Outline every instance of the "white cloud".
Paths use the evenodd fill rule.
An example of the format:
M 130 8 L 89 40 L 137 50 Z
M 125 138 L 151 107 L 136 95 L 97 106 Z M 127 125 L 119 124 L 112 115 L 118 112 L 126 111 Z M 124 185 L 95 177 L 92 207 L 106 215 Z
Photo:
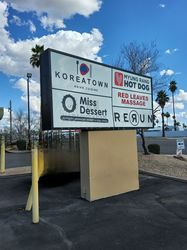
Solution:
M 97 61 L 101 61 L 101 58 L 97 55 L 101 47 L 103 40 L 102 35 L 98 29 L 94 29 L 89 33 L 81 33 L 73 31 L 65 31 L 61 30 L 54 34 L 44 36 L 40 38 L 28 39 L 24 41 L 19 41 L 15 42 L 11 40 L 11 39 L 7 37 L 6 42 L 2 42 L 3 49 L 0 49 L 0 69 L 3 73 L 20 77 L 26 76 L 27 72 L 31 72 L 33 74 L 33 78 L 39 80 L 39 70 L 33 69 L 29 63 L 29 59 L 31 56 L 31 48 L 35 46 L 35 44 L 42 44 L 46 48 L 52 48 L 60 50 L 67 52 Z M 0 39 L 1 42 L 1 36 Z
M 36 32 L 36 27 L 32 21 L 30 20 L 29 19 L 28 23 L 31 34 L 32 33 Z
M 29 83 L 29 87 L 30 105 L 31 111 L 39 112 L 40 110 L 40 84 L 37 82 L 31 79 Z M 21 78 L 15 82 L 14 87 L 22 91 L 22 93 L 21 100 L 27 104 L 28 100 L 27 93 L 27 80 L 23 78 Z
M 171 50 L 169 49 L 168 49 L 164 52 L 167 54 L 171 54 Z
M 36 31 L 36 26 L 34 24 L 31 20 L 25 21 L 21 20 L 21 18 L 17 16 L 13 15 L 12 20 L 11 18 L 10 23 L 14 23 L 16 25 L 21 27 L 22 26 L 28 26 L 31 33 L 37 32 Z
M 44 45 L 45 49 L 50 48 L 57 49 L 69 53 L 77 55 L 94 60 L 102 62 L 101 57 L 98 56 L 98 52 L 99 52 L 103 42 L 103 37 L 98 29 L 93 28 L 89 34 L 88 32 L 80 33 L 75 31 L 67 30 L 60 30 L 55 33 L 41 37 L 36 37 L 31 39 L 14 41 L 10 36 L 9 32 L 4 28 L 8 26 L 8 6 L 6 2 L 0 2 L 0 71 L 7 75 L 21 78 L 15 83 L 15 87 L 20 89 L 23 93 L 22 100 L 26 102 L 26 84 L 25 80 L 27 72 L 32 72 L 31 91 L 31 105 L 33 110 L 37 110 L 39 106 L 39 93 L 37 82 L 39 82 L 39 70 L 32 68 L 29 62 L 29 57 L 30 59 L 32 53 L 30 49 L 37 44 Z M 27 21 L 29 22 L 31 31 L 35 32 L 35 26 L 31 21 Z M 99 3 L 100 1 L 91 0 L 88 4 L 88 10 L 91 3 Z M 91 14 L 91 7 L 89 11 L 82 11 L 86 16 Z M 86 6 L 86 1 L 82 1 L 82 5 Z M 92 11 L 97 8 L 92 7 Z M 80 0 L 76 2 L 80 4 Z M 23 5 L 26 4 L 23 0 Z
M 31 79 L 29 83 L 29 89 L 30 95 L 38 95 L 39 97 L 40 93 L 40 84 L 37 82 Z M 15 84 L 14 83 L 14 87 L 20 90 L 25 94 L 23 95 L 27 95 L 27 80 L 23 78 L 19 78 L 21 79 L 17 80 Z
M 185 119 L 187 119 L 187 112 L 179 112 L 179 116 Z
M 165 50 L 165 54 L 171 55 L 177 52 L 178 51 L 180 50 L 177 48 L 173 48 L 175 49 L 169 49 Z
M 54 18 L 56 19 L 46 16 L 42 16 L 40 19 L 42 25 L 44 29 L 48 29 L 49 31 L 53 31 L 54 28 L 60 29 L 61 28 L 65 28 L 65 25 L 62 19 L 58 19 Z
M 173 52 L 177 52 L 179 49 L 178 48 L 174 48 L 173 51 Z
M 8 7 L 6 2 L 1 2 L 0 0 L 0 22 L 1 20 L 0 25 L 0 29 L 4 29 L 4 27 L 8 26 L 8 22 L 7 18 L 8 14 Z
M 175 102 L 175 108 L 181 110 L 185 109 L 184 108 L 184 104 L 180 102 Z
M 11 18 L 10 23 L 13 23 L 17 25 L 18 26 L 22 26 L 23 24 L 23 22 L 22 22 L 20 17 L 13 15 L 12 20 Z
M 160 9 L 161 8 L 165 8 L 167 6 L 164 4 L 159 4 Z
M 164 70 L 160 71 L 160 75 L 162 76 L 167 75 L 165 76 L 170 76 L 176 73 L 172 70 L 170 69 L 166 69 L 168 70 Z
M 31 94 L 30 99 L 30 107 L 31 111 L 35 112 L 39 112 L 40 110 L 40 98 L 36 96 L 32 96 Z M 27 104 L 28 101 L 27 96 L 21 96 L 21 100 Z
M 9 120 L 10 114 L 8 109 L 6 108 L 4 108 L 4 115 L 1 121 L 0 122 L 0 131 L 4 129 L 3 128 L 10 126 L 9 125 Z
M 6 3 L 0 1 L 0 60 L 1 58 L 2 60 L 1 55 L 2 50 L 5 54 L 6 50 L 6 49 L 4 45 L 6 44 L 8 39 L 9 39 L 9 34 L 5 28 L 8 26 L 8 7 Z
M 187 100 L 187 92 L 183 91 L 185 90 L 180 89 L 178 94 L 176 95 L 175 100 L 181 102 L 186 102 Z
M 51 0 L 40 1 L 36 0 L 29 1 L 21 0 L 7 0 L 11 5 L 12 7 L 18 11 L 24 12 L 25 11 L 29 12 L 30 11 L 36 12 L 39 18 L 39 19 L 43 20 L 42 24 L 45 24 L 44 28 L 50 28 L 52 29 L 54 27 L 58 28 L 60 24 L 60 19 L 62 20 L 60 29 L 61 28 L 63 27 L 63 19 L 72 17 L 73 15 L 78 14 L 88 17 L 89 16 L 96 11 L 100 11 L 99 10 L 101 6 L 101 0 L 91 0 L 87 1 L 79 0 L 56 0 L 52 2 L 51 1 Z M 40 18 L 46 15 L 45 19 L 46 20 Z
M 184 103 L 180 102 L 175 102 L 175 109 L 182 110 L 184 109 Z M 172 110 L 173 104 L 170 100 L 170 102 L 166 103 L 165 107 L 167 108 L 171 108 Z M 171 101 L 171 98 L 170 99 Z

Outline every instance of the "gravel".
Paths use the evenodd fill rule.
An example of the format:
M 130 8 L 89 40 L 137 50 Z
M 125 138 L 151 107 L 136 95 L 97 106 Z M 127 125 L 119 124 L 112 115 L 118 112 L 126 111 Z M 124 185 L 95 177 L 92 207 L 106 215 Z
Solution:
M 180 179 L 187 180 L 187 156 L 183 154 L 183 160 L 175 158 L 173 155 L 155 155 L 157 154 L 144 155 L 141 153 L 139 153 L 138 156 L 139 169 L 150 173 L 162 175 L 170 177 L 178 178 Z

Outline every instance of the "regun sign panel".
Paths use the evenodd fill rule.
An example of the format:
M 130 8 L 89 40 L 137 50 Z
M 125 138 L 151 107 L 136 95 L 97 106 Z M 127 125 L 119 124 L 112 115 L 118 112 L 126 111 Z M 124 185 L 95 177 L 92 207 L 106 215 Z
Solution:
M 48 48 L 41 56 L 40 71 L 41 69 L 41 85 L 42 119 L 43 129 L 80 128 L 92 129 L 103 128 L 113 129 L 122 128 L 146 128 L 153 127 L 152 104 L 152 82 L 150 77 L 142 76 L 107 65 L 57 51 Z

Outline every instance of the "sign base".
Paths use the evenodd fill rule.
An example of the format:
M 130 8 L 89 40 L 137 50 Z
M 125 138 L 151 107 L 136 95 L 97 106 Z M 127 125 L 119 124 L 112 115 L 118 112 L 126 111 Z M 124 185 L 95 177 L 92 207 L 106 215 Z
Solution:
M 81 197 L 91 201 L 116 195 L 139 189 L 138 163 L 137 152 L 136 130 L 121 130 L 119 131 L 94 131 L 82 132 L 80 138 L 80 157 L 81 179 Z

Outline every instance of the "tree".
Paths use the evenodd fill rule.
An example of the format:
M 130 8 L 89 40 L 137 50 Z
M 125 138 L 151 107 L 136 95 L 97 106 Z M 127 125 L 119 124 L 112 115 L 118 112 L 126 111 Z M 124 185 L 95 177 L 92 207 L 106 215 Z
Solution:
M 16 112 L 15 113 L 13 119 L 13 138 L 17 140 L 18 139 L 27 139 L 28 129 L 27 122 L 28 124 L 28 119 L 27 114 L 22 110 L 20 109 Z M 31 116 L 35 117 L 30 121 L 31 125 L 31 134 L 38 134 L 39 128 L 39 118 L 36 113 L 32 113 L 34 114 Z
M 19 109 L 16 113 L 15 111 L 14 120 L 13 127 L 14 131 L 14 135 L 15 139 L 26 139 L 27 137 L 27 118 L 24 112 L 22 111 L 24 110 Z
M 157 61 L 159 56 L 159 52 L 158 50 L 155 42 L 151 42 L 150 44 L 144 44 L 146 43 L 139 44 L 136 42 L 132 42 L 126 45 L 124 44 L 121 49 L 120 54 L 116 61 L 115 66 L 124 69 L 129 70 L 135 73 L 144 75 L 153 73 L 158 71 L 160 65 Z M 144 131 L 143 129 L 139 129 L 138 132 L 141 137 L 142 141 L 142 145 L 144 152 L 144 154 L 148 154 L 148 151 L 145 144 Z
M 184 122 L 183 125 L 182 123 L 183 129 L 187 128 L 187 126 Z
M 176 127 L 177 127 L 181 126 L 180 122 L 176 121 L 175 125 L 176 123 Z
M 151 42 L 150 44 L 144 44 L 146 43 L 139 44 L 136 42 L 132 42 L 128 45 L 122 45 L 121 51 L 119 56 L 116 62 L 116 66 L 120 67 L 121 68 L 128 69 L 135 73 L 144 74 L 151 73 L 159 70 L 159 65 L 157 61 L 159 55 L 159 51 L 158 50 L 155 42 Z
M 168 112 L 167 111 L 164 115 L 167 119 L 167 127 L 168 125 L 168 118 L 170 117 L 170 113 Z
M 169 97 L 165 91 L 163 90 L 162 90 L 157 93 L 156 102 L 160 105 L 162 112 L 161 114 L 162 118 L 162 136 L 165 137 L 164 121 L 164 110 L 165 104 L 169 101 Z
M 156 123 L 158 126 L 159 121 L 160 120 L 156 119 Z
M 170 92 L 171 90 L 172 96 L 173 109 L 173 113 L 174 127 L 175 132 L 176 130 L 176 120 L 175 111 L 175 107 L 174 94 L 177 89 L 177 83 L 175 81 L 171 81 L 169 87 Z
M 40 64 L 40 56 L 44 51 L 44 45 L 41 46 L 36 44 L 35 47 L 34 46 L 31 50 L 33 53 L 31 57 L 30 58 L 30 63 L 34 68 L 36 68 L 34 67 L 39 68 Z

